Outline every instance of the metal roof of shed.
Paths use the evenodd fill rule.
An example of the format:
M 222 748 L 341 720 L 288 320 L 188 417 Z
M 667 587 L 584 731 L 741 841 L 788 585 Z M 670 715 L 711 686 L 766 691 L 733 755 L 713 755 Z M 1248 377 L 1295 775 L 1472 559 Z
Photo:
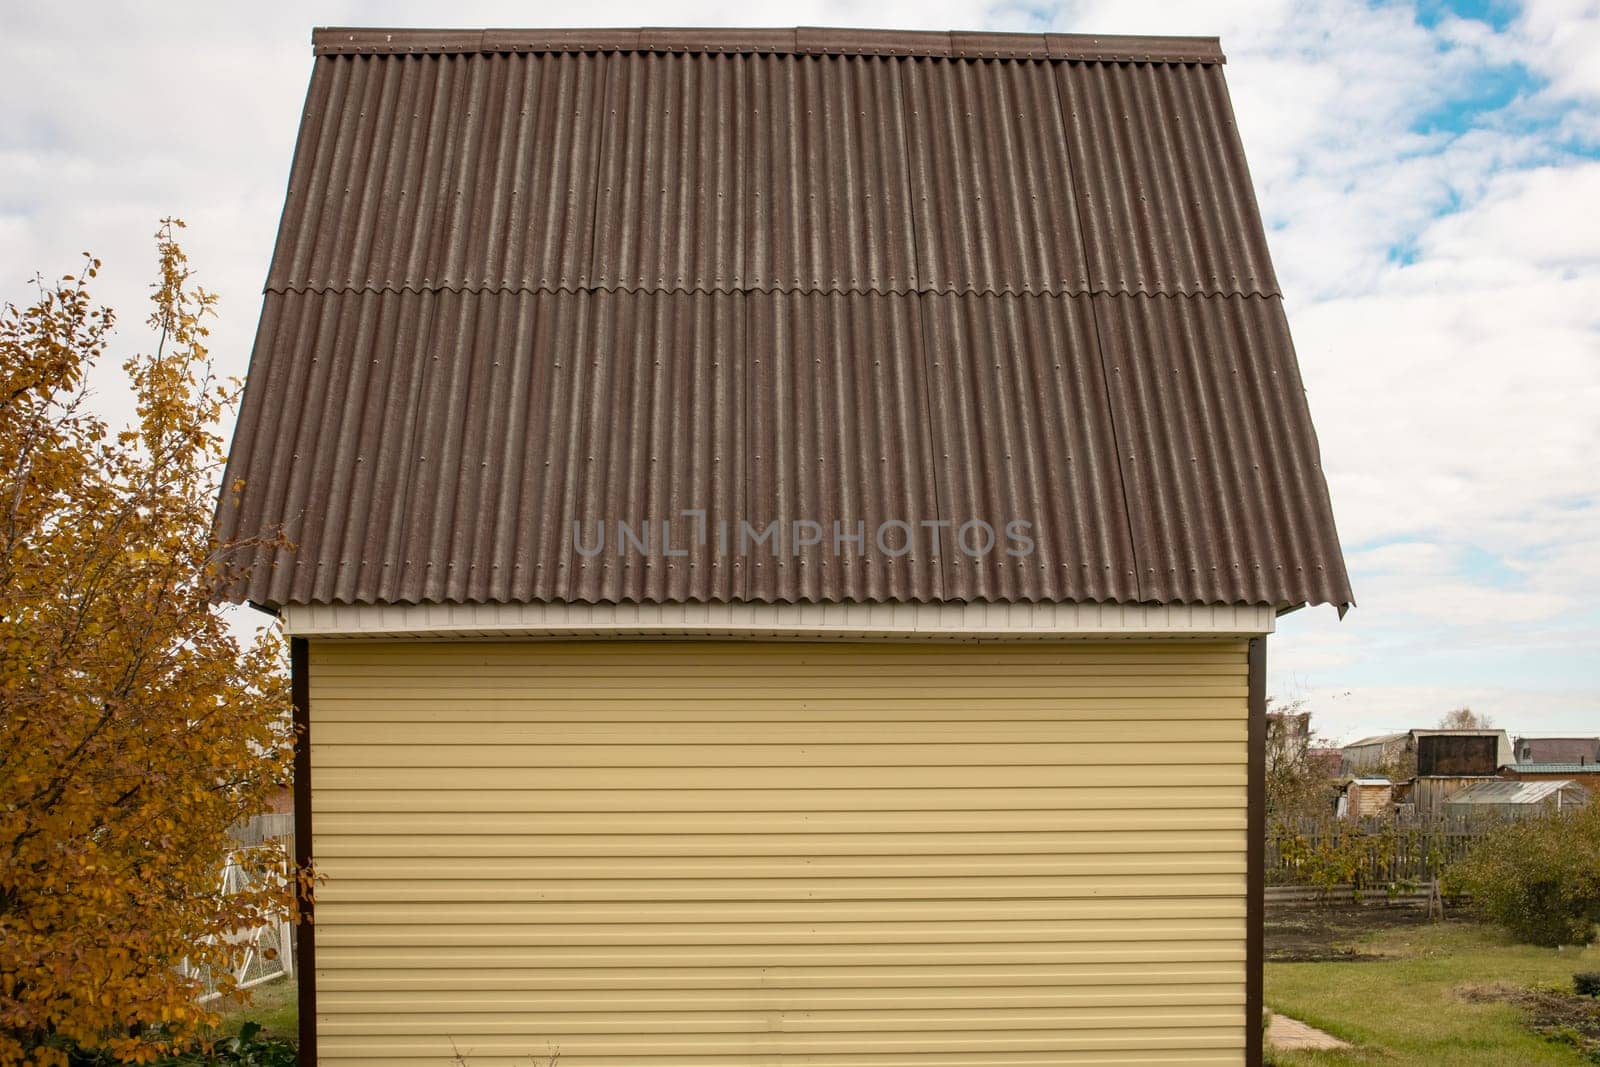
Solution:
M 285 535 L 250 551 L 230 595 L 263 603 L 1066 601 L 1286 605 L 1352 602 L 1308 411 L 1214 39 L 795 30 L 322 30 L 217 526 L 223 538 Z M 688 507 L 717 522 L 907 523 L 1032 520 L 1039 550 L 1025 558 L 942 550 L 738 556 L 696 543 L 683 558 L 574 551 L 573 523 L 669 521 L 685 543 Z
M 1508 770 L 1521 773 L 1590 774 L 1600 774 L 1600 763 L 1564 762 L 1529 762 L 1527 763 L 1515 763 L 1507 765 Z
M 1540 803 L 1561 792 L 1571 790 L 1586 792 L 1572 780 L 1525 781 L 1493 780 L 1467 786 L 1445 798 L 1444 805 L 1519 805 Z

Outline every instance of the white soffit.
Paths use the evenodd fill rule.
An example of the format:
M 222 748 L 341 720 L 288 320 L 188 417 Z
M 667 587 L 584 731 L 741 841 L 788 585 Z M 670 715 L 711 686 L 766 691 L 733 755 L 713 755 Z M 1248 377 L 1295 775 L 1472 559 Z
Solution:
M 349 639 L 462 637 L 469 638 L 603 636 L 706 636 L 735 638 L 890 639 L 1205 638 L 1264 635 L 1274 631 L 1275 611 L 1269 606 L 1193 606 L 1062 604 L 674 604 L 533 604 L 409 605 L 291 605 L 281 609 L 285 628 L 290 636 Z

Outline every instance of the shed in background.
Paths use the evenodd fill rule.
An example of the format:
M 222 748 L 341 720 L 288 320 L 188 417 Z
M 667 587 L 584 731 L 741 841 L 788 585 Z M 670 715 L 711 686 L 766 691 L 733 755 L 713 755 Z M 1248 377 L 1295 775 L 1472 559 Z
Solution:
M 1344 746 L 1340 772 L 1346 775 L 1359 775 L 1379 767 L 1391 766 L 1402 758 L 1410 741 L 1410 734 L 1406 732 L 1396 732 L 1363 738 Z
M 1339 817 L 1355 819 L 1385 816 L 1390 813 L 1394 800 L 1395 786 L 1388 778 L 1355 778 L 1347 784 L 1338 806 Z
M 1555 813 L 1585 806 L 1590 800 L 1589 792 L 1571 780 L 1536 781 L 1522 782 L 1498 780 L 1475 783 L 1458 790 L 1442 803 L 1442 813 L 1453 816 L 1486 815 L 1513 818 Z
M 1416 756 L 1416 773 L 1420 776 L 1494 775 L 1500 766 L 1513 762 L 1513 751 L 1508 735 L 1504 730 L 1412 730 L 1411 735 Z
M 1600 763 L 1524 763 L 1520 762 L 1500 768 L 1499 777 L 1524 781 L 1543 781 L 1571 779 L 1594 791 L 1600 786 Z

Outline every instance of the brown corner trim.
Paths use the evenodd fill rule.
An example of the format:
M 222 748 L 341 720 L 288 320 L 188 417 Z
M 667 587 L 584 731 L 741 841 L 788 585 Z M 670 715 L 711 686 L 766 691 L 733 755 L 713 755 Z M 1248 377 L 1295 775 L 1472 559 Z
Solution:
M 1264 953 L 1264 878 L 1266 815 L 1265 757 L 1266 753 L 1266 639 L 1259 637 L 1249 640 L 1248 665 L 1248 777 L 1247 828 L 1246 973 L 1245 1006 L 1246 1010 L 1245 1061 L 1248 1067 L 1259 1067 L 1263 1063 Z
M 293 710 L 293 786 L 296 878 L 295 891 L 300 920 L 295 927 L 295 970 L 297 983 L 298 1037 L 298 1063 L 314 1067 L 317 1057 L 315 941 L 313 919 L 314 900 L 307 877 L 312 865 L 312 827 L 309 670 L 308 639 L 295 637 L 290 640 L 291 676 L 291 694 Z

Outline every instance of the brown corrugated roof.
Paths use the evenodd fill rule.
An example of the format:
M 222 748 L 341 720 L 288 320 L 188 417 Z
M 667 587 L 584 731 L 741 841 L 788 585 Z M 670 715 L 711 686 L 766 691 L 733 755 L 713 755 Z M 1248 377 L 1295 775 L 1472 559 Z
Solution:
M 1060 601 L 1348 605 L 1351 598 L 1282 305 L 1212 40 L 806 30 L 322 31 L 241 418 L 217 522 L 226 538 L 282 529 L 293 548 L 261 548 L 232 594 L 267 604 L 565 601 Z M 905 554 L 880 551 L 871 534 L 884 523 L 961 523 L 1031 521 L 1035 552 L 970 554 L 921 539 Z M 868 530 L 866 542 L 739 553 L 700 533 L 774 521 Z M 572 524 L 671 524 L 677 556 L 619 546 L 580 552 Z

